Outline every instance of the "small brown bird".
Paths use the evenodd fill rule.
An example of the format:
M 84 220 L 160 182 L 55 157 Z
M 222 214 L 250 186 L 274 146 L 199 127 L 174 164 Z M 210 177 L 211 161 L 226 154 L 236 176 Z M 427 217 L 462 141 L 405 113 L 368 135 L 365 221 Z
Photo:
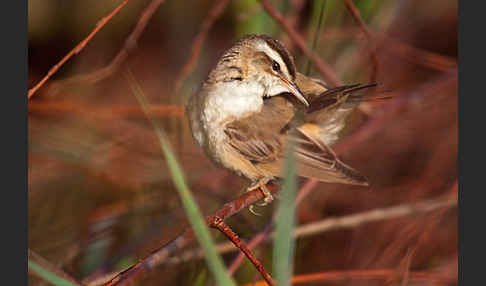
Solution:
M 281 42 L 265 35 L 248 35 L 241 39 L 221 56 L 216 66 L 209 74 L 199 91 L 190 98 L 186 111 L 193 136 L 209 157 L 216 165 L 226 168 L 252 181 L 247 191 L 259 188 L 265 193 L 264 205 L 271 202 L 273 198 L 265 186 L 270 181 L 279 177 L 285 160 L 284 151 L 289 139 L 297 142 L 295 149 L 298 176 L 313 178 L 324 182 L 363 185 L 368 185 L 366 178 L 339 160 L 329 146 L 336 141 L 345 124 L 347 116 L 354 108 L 357 97 L 353 95 L 354 91 L 371 86 L 352 85 L 328 89 L 323 82 L 298 73 L 291 55 Z

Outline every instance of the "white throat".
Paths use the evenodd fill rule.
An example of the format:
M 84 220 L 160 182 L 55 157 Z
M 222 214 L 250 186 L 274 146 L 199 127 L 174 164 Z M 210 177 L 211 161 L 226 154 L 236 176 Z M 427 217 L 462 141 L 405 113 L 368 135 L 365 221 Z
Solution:
M 260 111 L 263 105 L 263 99 L 264 87 L 257 81 L 232 81 L 218 84 L 209 88 L 201 93 L 201 109 L 197 112 L 190 115 L 198 117 L 191 120 L 192 132 L 194 137 L 202 147 L 211 149 L 224 148 L 224 142 L 226 138 L 224 131 L 225 125 L 236 119 L 242 118 L 256 112 Z M 220 158 L 213 158 L 218 161 Z
M 250 80 L 248 81 L 232 81 L 219 84 L 207 91 L 207 97 L 204 104 L 203 115 L 203 122 L 220 128 L 223 124 L 238 118 L 242 118 L 253 113 L 260 111 L 263 105 L 263 95 L 265 91 L 263 85 L 258 81 Z

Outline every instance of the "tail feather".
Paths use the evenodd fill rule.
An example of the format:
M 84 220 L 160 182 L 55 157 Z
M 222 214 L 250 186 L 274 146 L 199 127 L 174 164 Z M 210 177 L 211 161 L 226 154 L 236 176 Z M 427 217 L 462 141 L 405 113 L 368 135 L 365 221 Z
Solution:
M 374 83 L 364 85 L 358 84 L 347 85 L 331 88 L 323 92 L 318 95 L 313 96 L 310 101 L 310 105 L 306 112 L 309 114 L 321 110 L 325 109 L 336 104 L 341 101 L 344 103 L 349 101 L 358 102 L 362 101 L 367 99 L 360 94 L 355 94 L 355 92 L 368 88 L 372 88 L 378 85 Z
M 308 165 L 300 161 L 297 166 L 298 174 L 299 176 L 309 178 L 315 179 L 319 181 L 331 183 L 339 183 L 344 184 L 365 186 L 369 186 L 368 179 L 355 170 L 339 161 L 335 164 L 336 172 L 329 172 L 317 167 Z
M 354 169 L 339 160 L 331 148 L 324 144 L 319 138 L 319 127 L 314 124 L 305 124 L 297 129 L 302 136 L 298 136 L 294 140 L 301 143 L 296 148 L 298 171 L 299 176 L 316 179 L 325 182 L 338 183 L 367 186 L 368 182 L 367 178 Z

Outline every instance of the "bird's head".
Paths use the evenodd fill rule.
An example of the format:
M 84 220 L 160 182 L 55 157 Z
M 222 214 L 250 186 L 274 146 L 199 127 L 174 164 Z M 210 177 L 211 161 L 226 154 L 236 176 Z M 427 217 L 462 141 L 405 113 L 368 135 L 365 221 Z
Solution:
M 247 35 L 241 39 L 229 50 L 223 56 L 220 60 L 219 64 L 224 65 L 228 71 L 239 75 L 231 78 L 245 82 L 257 82 L 263 87 L 264 91 L 261 96 L 265 99 L 284 93 L 290 93 L 300 102 L 306 106 L 309 105 L 296 83 L 296 68 L 292 57 L 289 52 L 281 42 L 271 37 L 264 35 Z

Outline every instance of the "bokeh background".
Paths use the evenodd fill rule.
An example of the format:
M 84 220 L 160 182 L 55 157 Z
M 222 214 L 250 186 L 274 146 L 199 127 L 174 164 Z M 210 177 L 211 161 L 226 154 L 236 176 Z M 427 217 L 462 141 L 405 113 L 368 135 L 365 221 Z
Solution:
M 209 214 L 242 193 L 247 181 L 212 165 L 191 138 L 183 108 L 223 51 L 241 36 L 250 33 L 265 33 L 282 40 L 295 56 L 298 70 L 316 77 L 322 76 L 277 22 L 266 13 L 259 1 L 233 0 L 224 5 L 217 1 L 165 1 L 158 7 L 125 60 L 107 76 L 82 77 L 108 65 L 123 47 L 145 8 L 154 1 L 130 1 L 80 52 L 69 61 L 29 100 L 28 233 L 29 248 L 74 277 L 91 285 L 94 279 L 129 266 L 158 246 L 173 239 L 185 226 L 187 221 L 155 135 L 123 75 L 123 69 L 129 66 L 154 108 L 154 115 L 168 134 L 203 214 Z M 344 83 L 368 83 L 373 76 L 378 85 L 377 94 L 392 95 L 393 99 L 361 103 L 353 130 L 333 147 L 340 158 L 367 176 L 372 184 L 369 188 L 321 183 L 300 203 L 297 220 L 299 225 L 385 207 L 457 195 L 457 0 L 353 0 L 372 36 L 370 41 L 347 9 L 344 0 L 274 0 L 270 1 L 322 60 L 328 63 Z M 385 269 L 395 270 L 396 274 L 385 279 L 361 279 L 350 277 L 311 285 L 457 285 L 457 208 L 451 207 L 422 214 L 364 224 L 352 228 L 321 233 L 296 240 L 295 275 L 331 271 Z M 121 1 L 77 0 L 29 0 L 28 22 L 29 32 L 29 87 L 35 85 L 53 66 L 91 31 L 99 20 L 115 8 Z M 209 285 L 213 282 L 203 259 L 193 259 L 182 263 L 163 265 L 137 281 L 138 285 Z M 271 220 L 275 204 L 258 210 L 262 217 L 244 211 L 227 221 L 243 239 L 249 239 Z M 261 279 L 252 265 L 246 262 L 233 275 L 240 284 Z M 271 241 L 257 248 L 254 253 L 271 269 Z M 194 42 L 201 29 L 209 30 L 197 57 L 193 57 Z M 412 280 L 414 271 L 433 274 L 444 279 Z M 48 285 L 31 273 L 28 285 Z M 228 265 L 238 253 L 222 255 Z M 222 10 L 207 27 L 216 6 Z M 215 241 L 224 242 L 224 237 L 212 230 Z M 188 62 L 194 63 L 187 72 L 183 71 Z M 374 48 L 377 62 L 370 54 Z

